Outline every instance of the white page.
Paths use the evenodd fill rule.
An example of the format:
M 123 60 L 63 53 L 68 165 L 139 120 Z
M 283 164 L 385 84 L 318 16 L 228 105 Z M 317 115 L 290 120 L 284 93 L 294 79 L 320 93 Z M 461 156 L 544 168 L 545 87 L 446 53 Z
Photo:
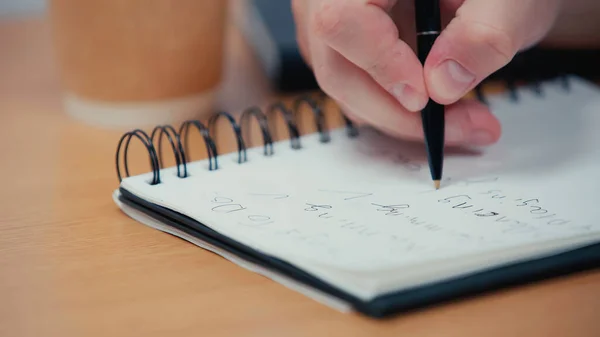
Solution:
M 446 180 L 441 190 L 433 191 L 421 144 L 404 144 L 366 129 L 357 139 L 348 139 L 341 129 L 332 133 L 331 144 L 319 144 L 315 134 L 302 139 L 303 150 L 290 150 L 288 141 L 277 144 L 274 157 L 264 158 L 260 148 L 249 150 L 249 162 L 241 165 L 236 164 L 237 154 L 220 157 L 221 170 L 209 172 L 205 162 L 189 164 L 190 178 L 178 179 L 172 170 L 165 170 L 162 175 L 163 183 L 155 186 L 148 185 L 149 175 L 127 178 L 121 186 L 145 199 L 185 214 L 242 243 L 310 270 L 331 269 L 370 273 L 439 262 L 458 257 L 478 256 L 557 239 L 578 238 L 581 244 L 597 241 L 600 231 L 598 220 L 600 181 L 593 176 L 600 170 L 600 96 L 596 88 L 575 79 L 570 92 L 565 92 L 557 82 L 543 85 L 544 97 L 538 97 L 522 88 L 519 102 L 512 104 L 505 95 L 491 97 L 491 107 L 503 123 L 504 133 L 500 143 L 475 156 L 448 154 L 445 165 Z

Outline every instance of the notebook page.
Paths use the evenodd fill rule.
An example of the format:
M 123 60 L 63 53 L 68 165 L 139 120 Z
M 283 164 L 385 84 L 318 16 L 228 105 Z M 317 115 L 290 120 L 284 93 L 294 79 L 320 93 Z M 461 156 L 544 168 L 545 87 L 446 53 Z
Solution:
M 236 264 L 241 267 L 269 278 L 291 289 L 299 292 L 321 303 L 329 306 L 341 312 L 350 312 L 352 309 L 350 305 L 342 300 L 305 285 L 290 277 L 247 261 L 225 250 L 203 241 L 176 228 L 166 225 L 143 213 L 121 202 L 118 198 L 119 196 L 118 191 L 113 192 L 113 200 L 128 216 L 150 227 L 176 236 L 188 241 L 204 249 L 211 251 Z
M 572 238 L 581 244 L 597 241 L 600 231 L 597 204 L 600 185 L 593 175 L 600 167 L 599 143 L 600 103 L 597 89 L 575 79 L 569 92 L 562 90 L 557 82 L 543 85 L 544 97 L 539 97 L 524 88 L 520 93 L 520 102 L 512 103 L 505 94 L 491 98 L 491 107 L 504 124 L 504 137 L 499 144 L 478 154 L 448 153 L 445 168 L 447 177 L 441 190 L 433 192 L 421 145 L 403 143 L 366 129 L 355 139 L 347 139 L 342 130 L 332 133 L 332 144 L 320 144 L 314 135 L 302 139 L 304 149 L 297 151 L 290 150 L 287 142 L 277 144 L 274 157 L 261 157 L 259 148 L 249 152 L 249 162 L 241 165 L 234 162 L 237 154 L 220 158 L 221 169 L 210 173 L 203 162 L 189 165 L 191 178 L 178 179 L 171 169 L 161 175 L 165 183 L 154 186 L 147 184 L 148 174 L 123 180 L 123 187 L 147 200 L 185 214 L 242 243 L 310 270 L 334 269 L 344 271 L 369 273 L 442 262 L 472 256 L 497 256 L 499 251 L 520 249 L 524 246 Z

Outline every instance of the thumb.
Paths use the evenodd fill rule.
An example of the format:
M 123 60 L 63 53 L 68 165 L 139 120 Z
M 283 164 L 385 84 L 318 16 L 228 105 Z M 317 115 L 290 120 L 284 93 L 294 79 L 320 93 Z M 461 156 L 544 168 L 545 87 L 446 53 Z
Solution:
M 548 33 L 560 9 L 561 0 L 465 0 L 456 12 L 455 16 L 437 39 L 429 55 L 424 68 L 426 85 L 431 98 L 441 104 L 450 104 L 456 102 L 488 76 L 508 64 L 517 52 L 536 43 Z M 445 0 L 455 4 L 455 0 Z

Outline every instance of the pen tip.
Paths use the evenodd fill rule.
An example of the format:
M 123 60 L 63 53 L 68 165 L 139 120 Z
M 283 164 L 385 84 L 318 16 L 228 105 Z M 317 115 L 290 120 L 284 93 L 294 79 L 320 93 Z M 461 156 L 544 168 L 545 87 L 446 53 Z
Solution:
M 439 181 L 441 180 L 435 180 L 434 183 L 435 189 L 438 190 L 439 190 L 441 182 Z

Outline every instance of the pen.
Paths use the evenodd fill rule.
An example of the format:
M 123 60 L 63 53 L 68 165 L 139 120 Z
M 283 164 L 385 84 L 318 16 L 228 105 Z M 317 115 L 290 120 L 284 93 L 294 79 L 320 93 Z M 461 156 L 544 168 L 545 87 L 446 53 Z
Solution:
M 444 150 L 445 112 L 443 106 L 430 99 L 428 103 L 421 112 L 425 143 L 431 175 L 436 189 L 440 189 L 440 182 L 442 178 Z M 439 35 L 441 30 L 441 19 L 439 5 L 439 0 L 415 0 L 416 25 L 418 57 L 422 64 L 424 64 L 435 41 Z

